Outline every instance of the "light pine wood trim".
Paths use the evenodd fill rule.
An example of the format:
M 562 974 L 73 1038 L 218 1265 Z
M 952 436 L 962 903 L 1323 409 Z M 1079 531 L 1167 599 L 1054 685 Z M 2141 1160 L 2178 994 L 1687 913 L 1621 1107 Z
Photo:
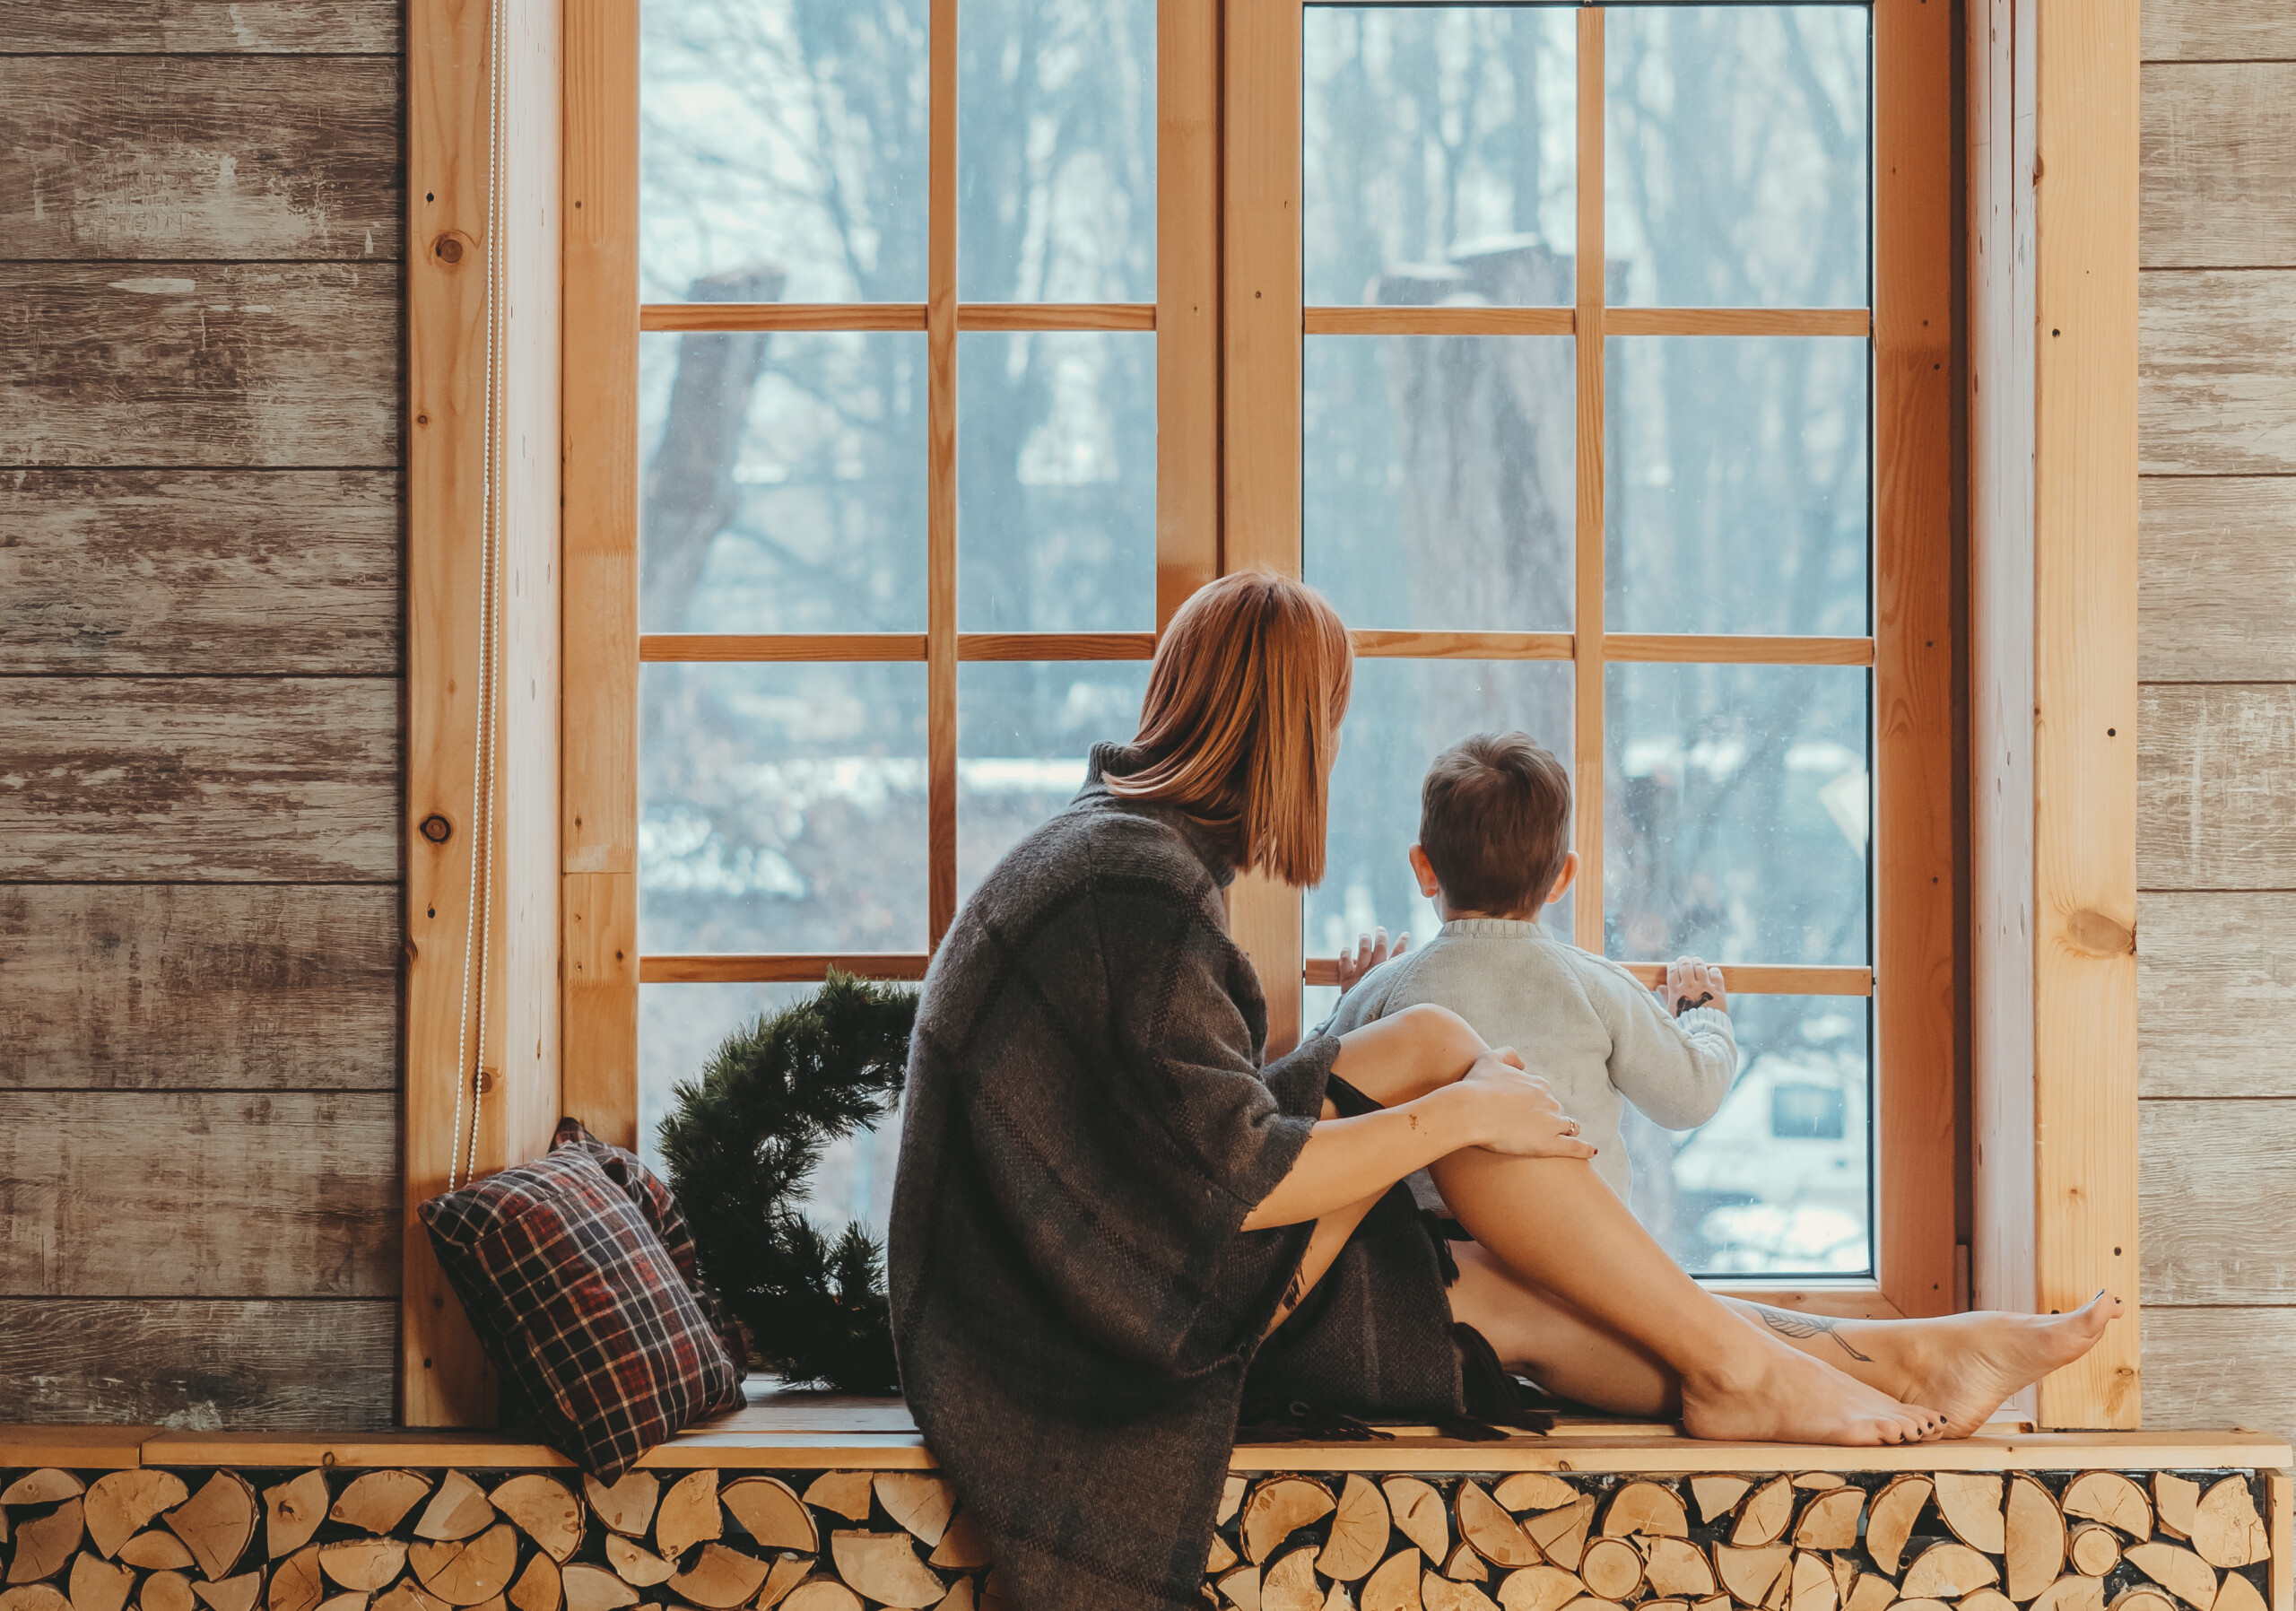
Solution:
M 1788 336 L 1866 337 L 1873 334 L 1874 318 L 1866 309 L 1666 309 L 1615 307 L 1606 311 L 1606 334 L 1625 336 Z M 1877 83 L 1877 102 L 1887 91 Z
M 1222 241 L 1224 472 L 1222 570 L 1230 573 L 1259 563 L 1296 577 L 1301 566 L 1301 0 L 1254 0 L 1225 7 L 1225 132 L 1227 141 Z M 1300 1033 L 1302 947 L 1300 893 L 1257 874 L 1245 874 L 1230 889 L 1231 929 L 1267 988 L 1269 1054 L 1277 1055 L 1295 1044 Z
M 923 980 L 930 956 L 921 954 L 796 954 L 775 955 L 721 954 L 655 954 L 639 959 L 639 978 L 645 984 L 791 982 L 820 982 L 831 967 L 863 978 L 900 980 Z
M 980 632 L 958 634 L 958 659 L 962 662 L 1149 660 L 1152 657 L 1157 641 L 1154 632 Z
M 640 637 L 639 659 L 647 663 L 913 662 L 928 660 L 930 634 L 925 633 L 761 634 L 660 633 Z M 1152 658 L 1156 635 L 1151 632 L 959 632 L 956 637 L 957 661 L 1032 661 L 1130 660 Z
M 1156 328 L 1158 309 L 1154 303 L 1117 303 L 1097 304 L 1046 302 L 1042 303 L 965 303 L 958 307 L 957 324 L 960 332 L 1057 332 L 1064 331 L 1151 332 Z
M 956 910 L 957 589 L 957 477 L 958 91 L 958 0 L 931 0 L 929 30 L 928 258 L 926 319 L 927 411 L 927 610 L 926 614 L 928 922 L 929 943 L 936 947 Z
M 927 327 L 926 303 L 647 303 L 639 308 L 639 328 L 646 333 L 763 332 L 922 332 Z
M 1906 1318 L 1874 1283 L 1848 1282 L 1836 1285 L 1787 1283 L 1766 1284 L 1742 1281 L 1735 1284 L 1709 1283 L 1709 1289 L 1719 1294 L 1771 1307 L 1849 1319 L 1898 1319 Z
M 872 632 L 866 633 L 766 634 L 646 633 L 639 637 L 637 660 L 646 663 L 842 662 L 914 662 L 926 659 L 926 633 Z
M 1476 1448 L 1469 1470 L 1685 1475 L 1723 1469 L 1743 1473 L 1835 1471 L 2080 1471 L 2094 1469 L 2273 1470 L 2289 1459 L 2289 1444 L 2275 1436 L 2242 1430 L 2144 1432 L 2036 1433 L 1998 1419 L 1970 1438 L 1947 1443 L 1859 1449 L 1851 1459 L 1838 1446 L 1717 1441 L 1683 1437 L 1669 1423 L 1565 1418 L 1551 1434 L 1515 1436 Z M 49 1464 L 72 1469 L 112 1466 L 371 1468 L 566 1469 L 572 1462 L 544 1445 L 508 1434 L 393 1431 L 334 1435 L 308 1432 L 166 1431 L 153 1427 L 0 1427 L 0 1454 L 13 1467 Z M 732 1413 L 656 1447 L 637 1463 L 643 1469 L 932 1469 L 935 1463 L 911 1426 L 873 1407 L 802 1415 L 761 1406 Z M 1231 1471 L 1460 1471 L 1460 1445 L 1422 1428 L 1397 1428 L 1394 1441 L 1241 1446 L 1230 1458 Z
M 1303 327 L 1307 335 L 1570 335 L 1580 327 L 1577 309 L 1439 305 L 1427 307 L 1309 307 L 1303 311 Z M 1873 329 L 1870 311 L 1864 309 L 1668 309 L 1610 307 L 1605 310 L 1603 331 L 1607 335 L 1765 336 L 1868 336 Z
M 1986 0 L 1967 28 L 1970 373 L 1970 973 L 1973 1209 L 1970 1284 L 1975 1306 L 2030 1313 L 2036 1307 L 2032 949 L 2033 771 L 2033 342 L 2035 7 L 2016 0 Z M 2028 1415 L 2036 1415 L 2031 1389 L 2011 1401 Z
M 1874 361 L 1874 961 L 1883 988 L 1875 993 L 1877 1277 L 1883 1292 L 1906 1315 L 1940 1315 L 1956 1308 L 1954 1084 L 1956 1054 L 1953 749 L 1952 498 L 1953 223 L 1952 18 L 1922 0 L 1879 0 L 1873 12 L 1876 170 Z
M 1188 597 L 1218 574 L 1220 560 L 1222 445 L 1221 376 L 1221 0 L 1158 0 L 1157 351 L 1156 623 L 1160 631 Z
M 1303 309 L 1303 328 L 1306 335 L 1569 335 L 1575 329 L 1575 312 L 1571 308 L 1515 308 L 1483 306 L 1380 307 L 1315 307 Z
M 1862 967 L 1729 963 L 1721 963 L 1730 994 L 1865 997 L 1874 995 L 1872 970 Z M 1309 957 L 1304 964 L 1304 982 L 1310 986 L 1335 986 L 1341 982 L 1336 958 Z M 1622 962 L 1619 963 L 1648 987 L 1655 987 L 1665 980 L 1664 963 Z
M 2107 1286 L 2128 1301 L 2129 1312 L 2083 1360 L 2039 1383 L 2040 1424 L 2131 1428 L 2139 1424 L 2135 886 L 2137 553 L 2138 7 L 2135 0 L 2039 0 L 2037 203 L 2034 699 L 2034 1054 L 2038 1307 L 2069 1310 Z
M 1616 662 L 1704 664 L 1757 664 L 1783 666 L 1870 666 L 1875 663 L 1874 640 L 1843 637 L 1612 633 L 1604 638 L 1604 657 Z
M 648 303 L 640 307 L 640 328 L 647 332 L 918 332 L 929 328 L 929 303 Z M 956 327 L 961 332 L 1153 331 L 1157 327 L 1157 305 L 1146 303 L 961 303 L 957 308 Z
M 1364 657 L 1453 659 L 1570 660 L 1574 655 L 1574 638 L 1572 633 L 1383 630 L 1357 630 L 1350 634 L 1355 654 Z
M 1600 954 L 1605 937 L 1604 805 L 1605 789 L 1605 13 L 1590 6 L 1578 15 L 1578 110 L 1576 295 L 1576 449 L 1574 663 L 1574 835 L 1579 866 L 1574 906 L 1574 938 L 1580 947 Z
M 2271 1611 L 2296 1611 L 2296 1483 L 2285 1469 L 2271 1469 L 2264 1473 L 2267 1493 L 2270 1557 L 2268 1571 Z
M 560 635 L 565 664 L 565 788 L 561 803 L 561 945 L 565 952 L 565 998 L 561 1008 L 566 1110 L 618 1148 L 639 1144 L 639 980 L 628 962 L 639 953 L 639 13 L 623 0 L 565 0 L 565 615 Z
M 485 1032 L 471 1047 L 487 1077 L 475 1146 L 480 1173 L 529 1156 L 544 1147 L 559 1103 L 560 520 L 561 56 L 559 10 L 534 0 L 505 0 L 504 165 L 493 217 L 488 217 L 488 9 L 417 0 L 408 9 L 408 760 L 404 828 L 408 950 L 403 1178 L 400 1407 L 409 1425 L 482 1424 L 494 1416 L 491 1373 L 415 1217 L 416 1206 L 445 1188 L 455 1147 L 456 1095 L 468 1082 L 457 1065 L 471 868 L 482 838 L 473 819 L 483 568 L 481 537 L 486 439 L 485 299 L 491 257 L 501 255 L 495 448 L 503 562 L 491 808 L 495 826 L 483 992 Z M 425 839 L 418 825 L 435 814 L 453 826 L 445 844 Z

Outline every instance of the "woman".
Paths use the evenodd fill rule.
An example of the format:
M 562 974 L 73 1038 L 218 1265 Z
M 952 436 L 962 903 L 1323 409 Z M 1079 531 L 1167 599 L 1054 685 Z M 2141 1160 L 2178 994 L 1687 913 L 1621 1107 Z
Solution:
M 1590 1153 L 1541 1080 L 1444 1010 L 1419 1006 L 1339 1039 L 1318 1036 L 1264 1067 L 1265 1003 L 1251 966 L 1226 933 L 1222 891 L 1243 867 L 1303 887 L 1322 876 L 1328 779 L 1352 681 L 1346 631 L 1319 595 L 1273 574 L 1245 573 L 1203 588 L 1176 616 L 1159 647 L 1135 744 L 1098 747 L 1078 800 L 1013 850 L 961 910 L 928 972 L 912 1053 L 889 1251 L 894 1334 L 906 1395 L 929 1444 L 991 1541 L 1006 1595 L 1023 1611 L 1193 1604 L 1244 1395 L 1413 1420 L 1459 1417 L 1485 1349 L 1564 1396 L 1619 1412 L 1679 1414 L 1693 1436 L 1863 1445 L 1969 1434 L 2012 1392 L 2087 1350 L 2118 1304 L 2102 1297 L 2077 1314 L 1767 1328 L 1761 1310 L 1707 1293 L 1667 1258 L 1585 1163 Z M 1427 1165 L 1471 1241 L 1450 1261 L 1398 1183 Z

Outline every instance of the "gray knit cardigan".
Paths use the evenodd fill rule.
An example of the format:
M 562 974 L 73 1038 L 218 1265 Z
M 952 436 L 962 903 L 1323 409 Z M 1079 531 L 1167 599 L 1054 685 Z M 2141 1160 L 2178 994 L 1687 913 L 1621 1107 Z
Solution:
M 1133 753 L 1103 745 L 1078 800 L 1008 854 L 961 911 L 928 971 L 911 1054 L 888 1252 L 893 1329 L 904 1393 L 943 1470 L 989 1537 L 1006 1598 L 1022 1611 L 1159 1610 L 1196 1602 L 1248 1371 L 1312 1226 L 1245 1232 L 1241 1220 L 1291 1169 L 1319 1110 L 1338 1042 L 1320 1036 L 1262 1067 L 1266 1006 L 1250 964 L 1225 931 L 1222 892 L 1232 871 L 1210 838 L 1177 812 L 1112 797 L 1099 779 L 1138 764 Z M 1321 1320 L 1303 1339 L 1280 1330 L 1272 1354 L 1298 1356 L 1302 1376 L 1356 1382 L 1355 1407 L 1455 1408 L 1458 1371 L 1432 1244 L 1406 1215 L 1310 1295 Z

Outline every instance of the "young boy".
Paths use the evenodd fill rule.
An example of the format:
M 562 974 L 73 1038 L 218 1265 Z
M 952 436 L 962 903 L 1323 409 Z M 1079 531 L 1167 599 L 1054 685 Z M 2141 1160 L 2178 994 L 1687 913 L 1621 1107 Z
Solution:
M 1571 808 L 1569 779 L 1556 758 L 1521 732 L 1473 736 L 1437 757 L 1424 779 L 1420 840 L 1408 852 L 1422 893 L 1431 897 L 1445 927 L 1425 947 L 1381 961 L 1369 944 L 1357 956 L 1372 966 L 1348 987 L 1326 1031 L 1336 1035 L 1416 1004 L 1433 1003 L 1457 1012 L 1492 1047 L 1513 1047 L 1528 1072 L 1545 1077 L 1596 1154 L 1595 1170 L 1626 1200 L 1632 1178 L 1620 1135 L 1622 1101 L 1631 1101 L 1662 1128 L 1686 1130 L 1711 1119 L 1729 1090 L 1738 1059 L 1720 971 L 1688 956 L 1669 966 L 1665 987 L 1654 996 L 1622 967 L 1548 935 L 1536 922 L 1540 910 L 1570 887 L 1579 859 L 1569 849 Z M 1431 1185 L 1414 1178 L 1414 1189 L 1431 1207 Z

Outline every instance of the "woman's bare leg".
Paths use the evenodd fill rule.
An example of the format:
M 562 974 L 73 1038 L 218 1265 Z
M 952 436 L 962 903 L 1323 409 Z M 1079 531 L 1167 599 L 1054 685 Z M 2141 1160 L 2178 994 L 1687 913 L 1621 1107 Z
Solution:
M 2125 1307 L 2118 1297 L 2102 1293 L 2072 1313 L 2029 1316 L 1987 1311 L 1909 1321 L 1853 1319 L 1808 1314 L 1734 1299 L 1723 1301 L 1799 1348 L 1893 1396 L 1934 1406 L 1946 1418 L 1946 1437 L 1966 1437 L 1977 1432 L 2007 1398 L 2031 1381 L 2083 1356 Z
M 1510 1158 L 1477 1149 L 1443 1161 L 1435 1171 L 1447 1199 L 1480 1244 L 1474 1276 L 1453 1290 L 1455 1312 L 1491 1337 L 1502 1356 L 1571 1398 L 1624 1412 L 1679 1404 L 1694 1435 L 1840 1441 L 1903 1441 L 1907 1425 L 1960 1437 L 1976 1432 L 2011 1393 L 2086 1353 L 2122 1306 L 2108 1295 L 2066 1317 L 1976 1314 L 1917 1321 L 1827 1321 L 1710 1295 L 1683 1274 L 1586 1165 L 1565 1160 Z M 1408 1101 L 1456 1078 L 1485 1048 L 1465 1022 L 1438 1008 L 1413 1008 L 1348 1037 L 1335 1071 L 1383 1104 Z
M 1663 1252 L 1588 1165 L 1577 1160 L 1512 1157 L 1470 1148 L 1434 1166 L 1445 1198 L 1471 1235 L 1515 1276 L 1517 1291 L 1550 1293 L 1594 1325 L 1578 1339 L 1593 1360 L 1602 1350 L 1586 1337 L 1602 1332 L 1630 1342 L 1607 1366 L 1588 1364 L 1589 1401 L 1622 1411 L 1644 1397 L 1652 1356 L 1678 1380 L 1685 1429 L 1702 1437 L 1857 1444 L 1907 1442 L 1935 1434 L 1943 1420 L 1926 1409 L 1897 1402 L 1761 1330 L 1702 1289 Z M 1409 1009 L 1346 1038 L 1334 1071 L 1375 1101 L 1393 1106 L 1455 1079 L 1485 1046 L 1457 1015 L 1424 1007 Z M 1460 1314 L 1481 1330 L 1484 1319 L 1508 1330 L 1499 1314 Z M 1625 1398 L 1601 1389 L 1605 1368 Z

